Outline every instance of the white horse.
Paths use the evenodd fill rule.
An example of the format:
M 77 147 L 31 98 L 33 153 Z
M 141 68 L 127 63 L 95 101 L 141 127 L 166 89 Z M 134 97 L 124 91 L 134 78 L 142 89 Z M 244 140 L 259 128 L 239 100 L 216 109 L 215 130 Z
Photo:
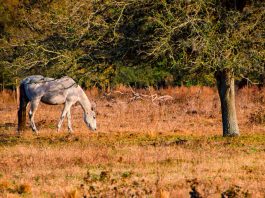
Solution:
M 34 116 L 36 112 L 38 106 L 40 102 L 51 105 L 55 105 L 64 104 L 64 106 L 58 125 L 57 131 L 59 131 L 62 125 L 63 120 L 67 114 L 68 121 L 68 131 L 71 132 L 73 131 L 71 123 L 71 114 L 70 110 L 71 106 L 77 102 L 79 102 L 84 112 L 84 121 L 88 127 L 94 131 L 97 127 L 96 121 L 95 104 L 90 102 L 85 93 L 79 85 L 77 85 L 73 79 L 67 76 L 59 79 L 47 78 L 40 75 L 34 75 L 26 78 L 21 81 L 20 86 L 20 103 L 18 113 L 18 131 L 25 129 L 26 125 L 26 108 L 28 103 L 30 103 L 30 109 L 29 113 L 30 123 L 31 127 L 34 132 L 38 133 L 34 120 Z

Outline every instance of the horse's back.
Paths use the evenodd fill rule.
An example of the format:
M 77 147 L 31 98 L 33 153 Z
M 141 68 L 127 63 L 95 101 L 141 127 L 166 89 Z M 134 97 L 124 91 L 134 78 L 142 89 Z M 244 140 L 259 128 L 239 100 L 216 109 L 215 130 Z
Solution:
M 59 83 L 65 86 L 66 87 L 70 86 L 76 83 L 71 77 L 65 76 L 59 79 L 54 80 L 57 82 L 55 83 Z
M 76 82 L 71 78 L 67 76 L 63 77 L 59 79 L 55 79 L 54 81 L 47 82 L 47 84 L 45 84 L 47 90 L 45 91 L 54 92 L 58 91 L 60 92 L 64 91 L 74 86 L 75 84 L 76 86 Z
M 75 81 L 71 78 L 67 76 L 66 76 L 51 82 L 50 81 L 47 85 L 47 88 L 45 94 L 42 96 L 41 101 L 47 104 L 51 104 L 55 105 L 57 104 L 61 104 L 65 103 L 66 99 L 70 100 L 75 101 L 78 94 L 77 95 L 76 85 L 77 85 Z
M 32 100 L 36 98 L 41 98 L 45 96 L 46 100 L 47 103 L 49 99 L 53 97 L 51 96 L 56 96 L 56 98 L 64 98 L 66 95 L 67 90 L 76 84 L 74 80 L 71 78 L 67 76 L 57 79 L 46 77 L 39 75 L 35 75 L 27 77 L 21 81 L 25 89 L 26 94 L 29 100 Z M 62 99 L 61 99 L 59 103 L 61 103 Z
M 31 75 L 33 76 L 29 76 L 23 79 L 20 84 L 28 84 L 33 83 L 39 81 L 44 78 L 43 76 L 39 75 Z

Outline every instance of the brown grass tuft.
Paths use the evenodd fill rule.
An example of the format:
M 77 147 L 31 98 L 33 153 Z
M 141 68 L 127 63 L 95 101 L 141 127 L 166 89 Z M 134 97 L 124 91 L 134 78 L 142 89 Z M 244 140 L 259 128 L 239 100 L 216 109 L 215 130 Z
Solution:
M 27 183 L 23 183 L 25 184 L 20 184 L 16 186 L 15 191 L 19 194 L 31 193 L 32 191 L 31 185 Z
M 65 191 L 65 192 L 63 196 L 63 198 L 78 198 L 82 197 L 80 193 L 77 189 L 73 189 L 75 190 Z
M 160 190 L 160 193 L 158 198 L 169 198 L 170 196 L 170 192 L 169 192 L 165 190 Z

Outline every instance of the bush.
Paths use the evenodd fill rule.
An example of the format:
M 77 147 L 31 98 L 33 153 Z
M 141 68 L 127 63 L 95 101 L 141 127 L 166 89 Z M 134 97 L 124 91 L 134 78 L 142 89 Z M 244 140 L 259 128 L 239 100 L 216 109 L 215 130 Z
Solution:
M 129 85 L 138 88 L 143 88 L 151 86 L 160 87 L 162 87 L 167 86 L 172 84 L 172 75 L 167 71 L 163 69 L 161 69 L 157 67 L 151 68 L 153 67 L 141 67 L 135 68 L 137 67 L 126 67 L 122 66 L 119 70 L 114 80 L 114 84 L 118 84 Z

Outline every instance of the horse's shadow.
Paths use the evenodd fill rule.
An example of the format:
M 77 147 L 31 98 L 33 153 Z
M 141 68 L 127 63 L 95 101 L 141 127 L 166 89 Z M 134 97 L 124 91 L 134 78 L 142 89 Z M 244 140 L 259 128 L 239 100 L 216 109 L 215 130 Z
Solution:
M 0 146 L 4 145 L 4 146 L 17 144 L 18 143 L 20 142 L 20 137 L 18 136 L 14 136 L 13 134 L 7 133 L 0 133 Z
M 6 123 L 0 124 L 0 129 L 5 128 L 3 129 L 9 130 L 7 129 L 12 129 L 17 127 L 17 124 L 8 122 Z

